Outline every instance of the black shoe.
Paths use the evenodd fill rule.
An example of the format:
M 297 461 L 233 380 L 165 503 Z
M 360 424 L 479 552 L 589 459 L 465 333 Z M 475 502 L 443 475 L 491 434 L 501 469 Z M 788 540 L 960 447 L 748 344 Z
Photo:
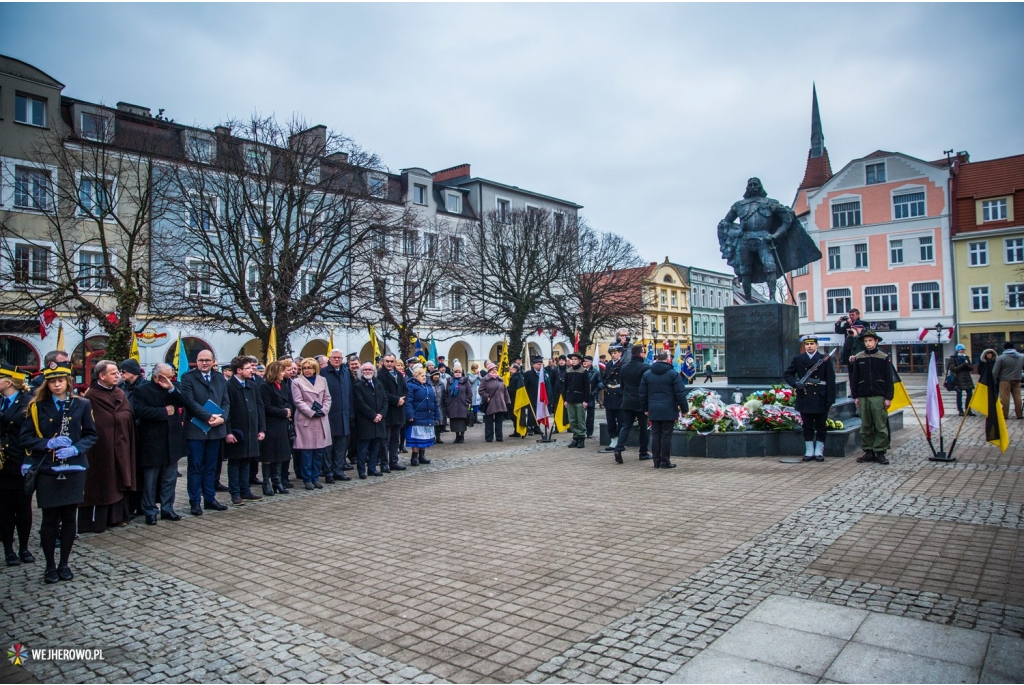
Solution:
M 56 568 L 47 568 L 44 574 L 44 582 L 47 584 L 52 584 L 57 583 L 60 579 L 58 572 Z
M 802 459 L 803 462 L 807 462 L 812 461 L 815 459 L 814 455 L 805 455 Z
M 312 486 L 316 489 L 323 489 L 323 485 L 318 481 L 314 481 Z
M 262 490 L 264 496 L 272 496 L 276 494 L 271 482 L 270 479 L 265 479 L 262 484 Z
M 615 448 L 610 445 L 600 450 L 601 453 L 611 453 L 615 451 Z
M 816 462 L 824 462 L 824 456 L 822 455 L 816 455 L 814 458 Z
M 31 552 L 27 549 L 25 549 L 20 551 L 19 555 L 22 562 L 25 563 L 34 563 L 35 559 Z
M 400 448 L 397 452 L 403 454 L 408 453 L 408 450 L 404 449 L 405 448 Z
M 307 490 L 311 490 L 315 489 L 312 482 L 304 482 L 304 488 Z
M 344 471 L 353 470 L 353 466 L 348 464 L 344 464 L 342 467 L 343 472 Z
M 251 500 L 249 501 L 258 500 L 262 500 L 262 495 L 257 495 L 251 492 L 241 495 L 242 500 Z
M 18 554 L 12 551 L 6 555 L 6 564 L 9 566 L 16 566 L 21 564 L 21 560 Z
M 876 461 L 876 454 L 872 451 L 866 450 L 862 456 L 856 459 L 856 463 L 868 463 Z
M 652 455 L 648 454 L 640 454 L 639 456 L 639 460 L 643 461 L 644 460 L 651 460 L 653 459 Z
M 336 479 L 332 476 L 328 476 L 326 477 L 325 478 L 325 483 L 328 484 L 334 484 Z
M 358 476 L 359 479 L 365 480 L 367 477 L 368 476 L 364 473 L 359 473 Z
M 420 464 L 430 464 L 431 460 L 421 456 L 419 462 L 420 460 Z M 500 438 L 499 441 L 501 441 Z
M 661 464 L 660 468 L 665 469 L 667 469 L 676 468 L 677 464 L 669 462 L 665 462 Z
M 384 473 L 389 473 L 391 472 L 391 468 L 388 466 L 382 466 L 380 470 Z
M 577 447 L 581 449 L 585 449 L 585 438 L 580 438 Z
M 260 476 L 254 476 L 250 478 L 250 485 L 262 485 L 263 481 L 258 477 Z
M 72 580 L 74 576 L 71 570 L 68 565 L 62 565 L 58 567 L 57 572 L 59 579 L 63 581 L 68 581 Z
M 220 511 L 228 510 L 227 506 L 215 500 L 204 504 L 204 509 Z
M 280 481 L 273 481 L 272 485 L 274 492 L 278 494 L 287 494 L 287 491 L 281 483 Z
M 501 437 L 495 439 L 497 440 L 495 441 L 499 442 L 503 442 L 503 438 Z
M 390 467 L 391 471 L 403 471 L 408 470 L 406 466 L 399 464 L 397 464 Z
M 295 485 L 288 479 L 285 479 L 281 481 L 282 488 L 286 490 L 295 489 Z
M 190 508 L 191 515 L 196 516 L 200 516 L 204 513 L 202 507 L 198 504 L 193 504 Z
M 622 452 L 618 451 L 614 451 L 615 462 L 618 464 L 623 464 L 624 462 L 622 455 Z
M 964 416 L 964 412 L 962 410 L 958 410 L 958 415 L 960 416 Z
M 343 473 L 336 476 L 335 475 L 335 480 L 338 481 L 344 482 L 349 480 L 350 482 L 351 478 Z
M 148 513 L 145 517 L 145 521 L 146 525 L 157 525 L 157 517 L 154 515 L 148 515 Z
M 244 500 L 239 496 L 235 496 L 237 497 L 232 497 L 231 501 L 232 505 L 239 506 L 244 505 Z
M 375 470 L 369 470 L 368 473 L 369 476 L 378 477 L 382 476 L 383 474 L 382 472 Z
M 879 452 L 875 453 L 875 462 L 882 465 L 886 465 L 890 464 L 889 460 L 886 457 L 884 452 Z
M 227 492 L 230 490 L 229 489 L 218 482 L 218 483 L 215 483 L 214 488 L 215 492 Z
M 180 521 L 182 517 L 176 513 L 173 512 L 169 514 L 165 512 L 161 512 L 160 516 L 162 520 L 176 521 Z
M 578 438 L 574 437 L 572 441 L 566 446 L 569 448 L 574 448 L 578 447 Z

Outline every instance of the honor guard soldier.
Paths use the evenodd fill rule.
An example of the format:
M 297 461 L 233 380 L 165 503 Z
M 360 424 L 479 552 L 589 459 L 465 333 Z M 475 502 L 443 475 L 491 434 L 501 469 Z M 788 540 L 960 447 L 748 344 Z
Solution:
M 619 428 L 619 413 L 622 403 L 622 389 L 620 375 L 624 348 L 617 342 L 608 347 L 611 359 L 606 365 L 603 374 L 602 381 L 605 392 L 604 399 L 604 405 L 610 441 L 610 445 L 600 451 L 608 453 L 614 452 L 617 444 Z
M 818 341 L 816 336 L 807 335 L 800 338 L 805 350 L 794 358 L 785 373 L 785 381 L 795 389 L 797 409 L 801 414 L 805 444 L 805 454 L 802 461 L 824 461 L 824 450 L 827 428 L 826 422 L 830 408 L 835 403 L 836 391 L 835 371 L 831 359 L 831 355 L 827 356 L 818 351 Z

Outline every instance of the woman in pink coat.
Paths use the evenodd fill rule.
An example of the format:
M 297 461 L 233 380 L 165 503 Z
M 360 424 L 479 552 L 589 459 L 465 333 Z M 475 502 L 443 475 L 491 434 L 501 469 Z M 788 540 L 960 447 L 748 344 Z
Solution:
M 332 443 L 330 426 L 328 416 L 331 404 L 331 398 L 326 381 L 319 373 L 319 365 L 315 358 L 304 358 L 300 364 L 300 375 L 292 381 L 291 386 L 295 410 L 294 426 L 295 430 L 295 440 L 292 448 L 300 451 L 302 468 L 302 479 L 307 490 L 322 489 L 319 479 L 322 466 L 323 449 Z

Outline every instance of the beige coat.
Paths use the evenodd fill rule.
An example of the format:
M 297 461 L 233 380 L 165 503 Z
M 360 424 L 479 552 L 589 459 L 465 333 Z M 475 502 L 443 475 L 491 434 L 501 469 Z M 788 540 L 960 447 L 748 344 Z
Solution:
M 293 448 L 299 450 L 317 450 L 332 445 L 331 431 L 328 416 L 331 403 L 331 396 L 325 379 L 318 374 L 312 380 L 300 375 L 291 381 L 291 387 L 295 410 L 294 425 L 296 434 Z M 312 406 L 315 401 L 322 406 L 323 417 L 315 417 Z M 315 381 L 311 386 L 309 380 Z

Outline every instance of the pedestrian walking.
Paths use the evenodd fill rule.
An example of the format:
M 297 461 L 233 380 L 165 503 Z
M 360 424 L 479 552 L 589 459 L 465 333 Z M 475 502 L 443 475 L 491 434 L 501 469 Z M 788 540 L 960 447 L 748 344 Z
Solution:
M 79 503 L 84 502 L 86 475 L 89 464 L 86 454 L 95 445 L 98 436 L 93 421 L 92 405 L 88 399 L 75 397 L 70 391 L 72 370 L 67 365 L 43 370 L 44 380 L 28 405 L 28 417 L 22 425 L 20 445 L 28 454 L 22 469 L 34 483 L 37 505 L 42 511 L 40 541 L 46 562 L 44 581 L 48 584 L 74 579 L 69 562 L 76 534 L 76 521 Z M 60 538 L 60 563 L 55 558 L 58 534 Z
M 854 355 L 850 373 L 852 395 L 861 415 L 861 441 L 864 454 L 856 460 L 860 463 L 875 462 L 885 465 L 889 463 L 885 454 L 890 444 L 887 410 L 893 397 L 894 389 L 893 369 L 889 357 L 876 347 L 882 338 L 874 331 L 866 328 L 860 337 L 865 350 Z
M 670 459 L 672 436 L 675 424 L 681 413 L 685 414 L 688 410 L 685 394 L 685 385 L 670 363 L 670 353 L 666 350 L 662 350 L 657 353 L 655 364 L 642 376 L 638 391 L 640 407 L 652 424 L 652 447 L 654 468 L 670 469 L 677 467 Z
M 714 381 L 713 372 L 711 362 L 706 362 L 704 369 L 704 374 L 703 383 L 709 383 Z
M 319 479 L 322 472 L 324 450 L 331 448 L 332 430 L 328 416 L 332 403 L 332 397 L 328 389 L 327 381 L 320 375 L 320 363 L 314 358 L 304 358 L 300 364 L 300 375 L 292 382 L 292 397 L 295 408 L 294 426 L 296 435 L 293 447 L 301 453 L 302 472 L 301 476 L 306 490 L 323 489 Z

